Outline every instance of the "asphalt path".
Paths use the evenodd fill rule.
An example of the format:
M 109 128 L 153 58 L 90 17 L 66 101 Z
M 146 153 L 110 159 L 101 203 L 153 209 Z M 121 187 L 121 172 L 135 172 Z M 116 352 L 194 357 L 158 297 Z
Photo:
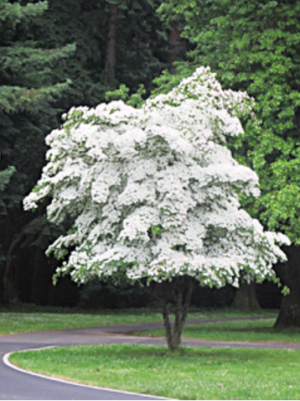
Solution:
M 44 331 L 0 336 L 0 400 L 12 400 L 16 399 L 29 400 L 124 400 L 158 400 L 162 398 L 93 387 L 92 386 L 76 385 L 66 382 L 46 378 L 13 369 L 2 361 L 4 356 L 12 352 L 31 349 L 35 349 L 53 346 L 85 345 L 90 344 L 140 344 L 165 345 L 165 340 L 161 338 L 141 337 L 123 334 L 138 331 L 162 327 L 162 323 L 147 323 L 141 324 L 104 326 L 99 327 Z M 277 343 L 271 342 L 267 343 L 259 342 L 254 343 L 189 340 L 182 340 L 182 346 L 205 346 L 249 348 L 296 349 L 300 349 L 300 344 L 290 343 Z M 235 318 L 231 319 L 204 319 L 190 321 L 186 324 L 195 324 L 235 320 L 249 320 L 249 318 Z

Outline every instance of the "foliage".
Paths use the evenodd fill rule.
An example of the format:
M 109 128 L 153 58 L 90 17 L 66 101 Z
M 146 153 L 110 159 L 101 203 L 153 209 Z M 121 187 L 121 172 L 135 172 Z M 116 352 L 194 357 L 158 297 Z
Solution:
M 27 227 L 24 237 L 13 250 L 10 278 L 21 300 L 27 302 L 37 302 L 36 292 L 43 293 L 43 298 L 47 298 L 48 288 L 51 284 L 50 277 L 55 264 L 41 256 L 53 238 L 54 228 L 45 222 L 43 208 L 35 214 L 24 213 L 21 208 L 20 201 L 30 190 L 38 178 L 45 160 L 44 155 L 47 149 L 44 140 L 47 133 L 60 124 L 60 115 L 74 105 L 86 104 L 92 107 L 104 100 L 104 95 L 107 90 L 113 90 L 120 82 L 124 82 L 133 94 L 142 83 L 149 93 L 152 78 L 166 66 L 168 47 L 167 29 L 155 12 L 161 0 L 135 2 L 127 1 L 119 2 L 118 27 L 116 78 L 112 86 L 106 85 L 103 75 L 105 64 L 109 18 L 109 6 L 112 1 L 102 0 L 75 0 L 39 2 L 29 0 L 13 2 L 0 0 L 0 127 L 1 171 L 11 165 L 15 166 L 16 171 L 1 197 L 4 215 L 0 216 L 0 241 L 3 252 L 6 256 L 16 237 Z M 142 86 L 139 94 L 134 94 L 131 101 L 137 104 L 144 93 Z M 0 284 L 5 267 L 3 262 L 0 266 Z M 0 301 L 2 296 L 0 287 Z
M 182 34 L 193 43 L 194 48 L 190 55 L 194 63 L 209 65 L 218 73 L 218 77 L 225 87 L 245 90 L 257 100 L 255 110 L 260 126 L 254 126 L 251 120 L 244 120 L 245 136 L 240 136 L 237 141 L 230 141 L 236 160 L 250 166 L 258 173 L 262 192 L 260 199 L 242 198 L 242 204 L 251 215 L 259 218 L 267 229 L 279 229 L 287 234 L 293 243 L 293 247 L 285 249 L 289 257 L 289 264 L 277 266 L 280 277 L 290 290 L 290 294 L 284 297 L 276 326 L 300 327 L 300 310 L 299 285 L 300 279 L 299 258 L 292 256 L 298 252 L 300 241 L 299 177 L 300 153 L 299 130 L 300 126 L 299 111 L 300 97 L 299 93 L 300 75 L 299 71 L 300 53 L 299 43 L 300 5 L 296 2 L 257 0 L 249 2 L 242 0 L 218 0 L 212 3 L 206 0 L 189 2 L 185 0 L 165 0 L 160 9 L 166 19 L 180 18 L 185 28 Z
M 264 233 L 260 224 L 239 208 L 237 191 L 258 196 L 257 175 L 248 168 L 237 164 L 223 144 L 225 140 L 224 134 L 237 135 L 243 132 L 236 113 L 249 113 L 246 94 L 223 90 L 209 69 L 199 68 L 191 77 L 182 81 L 180 85 L 167 95 L 162 95 L 148 100 L 142 108 L 136 110 L 120 101 L 99 105 L 95 110 L 84 107 L 73 108 L 65 117 L 67 121 L 60 130 L 55 130 L 46 138 L 50 149 L 47 155 L 48 163 L 39 182 L 31 194 L 24 201 L 25 209 L 35 209 L 39 201 L 50 195 L 52 201 L 47 210 L 49 220 L 59 224 L 69 217 L 74 220 L 73 231 L 57 239 L 48 250 L 60 258 L 65 258 L 71 246 L 75 248 L 59 270 L 58 274 L 70 272 L 74 281 L 85 282 L 94 277 L 109 277 L 116 274 L 135 280 L 147 277 L 159 282 L 176 276 L 187 275 L 198 278 L 200 284 L 219 287 L 227 283 L 237 285 L 238 278 L 242 273 L 246 279 L 254 278 L 258 280 L 272 276 L 272 263 L 286 257 L 275 243 L 289 242 L 285 236 L 269 232 Z
M 0 172 L 0 214 L 5 213 L 5 205 L 3 201 L 3 193 L 10 180 L 11 177 L 15 171 L 15 168 L 11 166 L 5 170 Z
M 39 42 L 42 46 L 50 49 L 59 46 L 65 46 L 69 43 L 76 43 L 76 51 L 73 57 L 64 60 L 64 62 L 52 69 L 52 74 L 61 79 L 63 77 L 72 79 L 71 90 L 63 100 L 62 104 L 65 109 L 73 105 L 83 104 L 92 107 L 104 100 L 105 92 L 114 90 L 121 83 L 125 84 L 134 94 L 142 83 L 148 90 L 152 80 L 166 65 L 168 43 L 165 25 L 154 11 L 161 4 L 160 0 L 132 2 L 130 1 L 88 0 L 84 2 L 80 0 L 66 0 L 62 2 L 58 0 L 54 0 L 49 3 L 49 7 L 42 19 L 43 23 L 35 27 L 35 34 L 40 38 Z M 105 63 L 107 48 L 110 3 L 118 5 L 116 53 L 115 81 L 109 86 L 105 80 Z
M 163 70 L 161 75 L 156 77 L 153 81 L 154 87 L 151 93 L 151 97 L 154 97 L 162 93 L 165 94 L 169 93 L 173 88 L 180 84 L 181 80 L 190 76 L 195 70 L 197 66 L 193 63 L 189 62 L 179 61 L 174 63 L 172 73 L 168 70 Z
M 35 47 L 35 43 L 27 36 L 25 32 L 23 38 L 16 41 L 15 37 L 18 24 L 25 24 L 24 31 L 26 30 L 26 24 L 31 23 L 34 18 L 41 15 L 47 9 L 47 2 L 41 2 L 34 4 L 28 4 L 22 7 L 17 3 L 10 4 L 7 0 L 1 0 L 0 5 L 0 16 L 1 20 L 0 29 L 0 82 L 1 86 L 0 113 L 12 113 L 27 111 L 36 112 L 53 100 L 66 89 L 66 83 L 53 85 L 46 74 L 50 66 L 57 62 L 61 58 L 69 56 L 74 50 L 74 46 L 67 46 L 61 49 L 49 50 L 44 51 Z
M 56 79 L 51 72 L 51 68 L 64 58 L 68 58 L 75 51 L 75 45 L 69 45 L 52 49 L 41 49 L 34 39 L 33 25 L 38 23 L 42 15 L 48 7 L 47 2 L 29 2 L 23 3 L 0 0 L 0 128 L 1 132 L 0 139 L 1 158 L 0 163 L 0 170 L 5 171 L 10 166 L 14 166 L 15 172 L 1 194 L 0 241 L 3 253 L 6 258 L 6 264 L 0 263 L 0 300 L 9 298 L 4 285 L 2 294 L 2 276 L 4 281 L 13 281 L 13 273 L 14 253 L 24 235 L 25 228 L 30 220 L 32 228 L 34 216 L 25 215 L 21 207 L 21 201 L 28 192 L 39 175 L 46 148 L 44 142 L 45 133 L 57 125 L 56 115 L 57 111 L 53 106 L 56 101 L 70 87 L 70 81 L 66 79 Z
M 117 90 L 111 91 L 106 92 L 105 96 L 105 100 L 107 101 L 118 100 L 123 100 L 128 105 L 138 108 L 142 107 L 145 101 L 144 100 L 142 96 L 146 93 L 146 91 L 143 84 L 140 85 L 139 88 L 136 93 L 129 95 L 129 89 L 125 84 L 121 84 Z
M 49 104 L 57 99 L 69 86 L 69 82 L 53 83 L 53 77 L 49 72 L 49 68 L 65 57 L 69 57 L 75 49 L 74 45 L 68 45 L 62 48 L 45 50 L 38 48 L 36 42 L 32 40 L 29 31 L 30 26 L 47 8 L 47 2 L 30 3 L 25 6 L 21 6 L 17 3 L 10 4 L 7 0 L 0 0 L 0 14 L 1 18 L 0 31 L 0 78 L 1 92 L 0 99 L 1 135 L 0 139 L 1 155 L 1 169 L 11 165 L 17 168 L 11 183 L 13 187 L 6 188 L 10 194 L 9 203 L 11 207 L 22 199 L 16 195 L 21 193 L 24 197 L 24 186 L 32 184 L 32 180 L 28 176 L 36 174 L 35 167 L 36 158 L 40 159 L 39 153 L 43 155 L 45 148 L 41 141 L 43 137 L 43 130 L 51 127 L 50 122 L 54 115 L 53 110 L 49 109 Z M 43 121 L 38 117 L 43 111 Z M 30 151 L 26 151 L 30 145 Z
M 249 2 L 245 0 L 219 0 L 212 2 L 208 0 L 195 1 L 177 0 L 165 0 L 159 9 L 166 20 L 179 19 L 184 22 L 183 36 L 193 43 L 194 49 L 189 54 L 194 64 L 209 65 L 217 73 L 220 80 L 225 87 L 246 91 L 256 99 L 255 112 L 259 121 L 259 126 L 254 126 L 252 120 L 244 121 L 246 134 L 234 142 L 235 154 L 239 161 L 252 167 L 259 176 L 262 193 L 261 198 L 248 200 L 244 203 L 253 216 L 259 217 L 266 227 L 272 230 L 277 229 L 284 231 L 295 244 L 300 243 L 300 202 L 299 181 L 300 153 L 299 130 L 300 126 L 299 111 L 300 97 L 299 93 L 300 75 L 299 69 L 300 57 L 299 36 L 300 16 L 300 4 L 294 1 L 289 2 L 283 1 L 257 0 Z

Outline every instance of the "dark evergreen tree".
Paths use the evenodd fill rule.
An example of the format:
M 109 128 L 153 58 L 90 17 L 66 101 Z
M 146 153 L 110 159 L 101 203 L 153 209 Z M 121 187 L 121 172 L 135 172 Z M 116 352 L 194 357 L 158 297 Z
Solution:
M 44 161 L 45 146 L 44 137 L 53 128 L 60 124 L 60 115 L 71 107 L 82 104 L 94 106 L 105 99 L 105 93 L 118 87 L 120 83 L 125 83 L 133 94 L 142 83 L 149 93 L 153 79 L 169 63 L 169 32 L 155 12 L 162 0 L 73 0 L 42 2 L 0 0 L 0 148 L 2 155 L 0 162 L 0 171 L 6 171 L 7 166 L 14 166 L 15 171 L 1 196 L 3 213 L 0 217 L 0 242 L 4 258 L 0 267 L 0 282 L 5 282 L 0 291 L 0 300 L 20 299 L 29 302 L 44 303 L 56 261 L 45 259 L 44 252 L 51 238 L 53 228 L 46 223 L 43 213 L 38 216 L 22 212 L 22 200 L 39 177 Z
M 33 38 L 30 28 L 32 22 L 38 20 L 47 8 L 47 2 L 29 3 L 23 6 L 18 2 L 10 2 L 6 0 L 0 0 L 0 147 L 1 151 L 0 170 L 6 172 L 9 166 L 14 166 L 15 172 L 8 182 L 6 173 L 6 187 L 1 189 L 0 237 L 2 256 L 2 261 L 0 269 L 0 283 L 1 281 L 0 300 L 7 302 L 16 298 L 17 293 L 14 283 L 14 259 L 15 251 L 21 244 L 25 236 L 26 228 L 34 216 L 22 212 L 22 200 L 40 174 L 45 152 L 44 136 L 47 131 L 57 124 L 55 117 L 56 113 L 52 106 L 68 87 L 70 82 L 57 82 L 50 72 L 51 67 L 61 59 L 67 57 L 75 51 L 75 45 L 68 45 L 62 48 L 43 50 L 39 48 Z
M 72 79 L 71 91 L 61 99 L 61 105 L 64 109 L 81 104 L 94 106 L 105 100 L 105 93 L 116 88 L 121 84 L 125 84 L 132 92 L 136 92 L 142 83 L 149 92 L 153 78 L 158 75 L 168 64 L 168 31 L 165 24 L 161 21 L 156 11 L 162 0 L 143 0 L 138 2 L 131 0 L 66 0 L 62 2 L 58 0 L 52 0 L 48 9 L 43 16 L 43 24 L 38 24 L 34 30 L 35 34 L 39 39 L 42 47 L 50 48 L 64 46 L 68 43 L 76 43 L 76 51 L 73 56 L 65 60 L 52 70 L 52 74 L 58 79 Z

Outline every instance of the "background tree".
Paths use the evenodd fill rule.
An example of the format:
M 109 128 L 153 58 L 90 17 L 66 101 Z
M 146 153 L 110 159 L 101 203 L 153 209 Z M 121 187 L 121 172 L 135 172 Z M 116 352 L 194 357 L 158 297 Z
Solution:
M 279 229 L 285 232 L 293 242 L 292 248 L 286 250 L 290 257 L 289 264 L 278 267 L 279 274 L 291 290 L 290 294 L 284 298 L 276 327 L 300 326 L 300 288 L 299 284 L 300 270 L 300 216 L 299 211 L 300 190 L 298 177 L 300 172 L 299 130 L 300 126 L 299 104 L 300 64 L 299 48 L 300 4 L 294 1 L 270 1 L 220 0 L 213 2 L 206 0 L 191 1 L 179 0 L 166 0 L 161 7 L 161 11 L 167 20 L 179 18 L 186 20 L 182 36 L 190 40 L 194 48 L 190 53 L 192 64 L 209 65 L 216 71 L 220 80 L 225 87 L 245 90 L 256 99 L 255 113 L 260 121 L 259 126 L 254 125 L 251 119 L 244 120 L 244 124 L 246 135 L 233 142 L 232 146 L 236 159 L 252 168 L 259 174 L 262 196 L 258 199 L 244 199 L 243 204 L 252 215 L 260 218 L 266 228 L 273 230 Z
M 0 0 L 0 141 L 1 156 L 0 165 L 0 170 L 7 171 L 8 166 L 14 166 L 15 172 L 1 193 L 0 240 L 1 240 L 3 256 L 0 271 L 0 279 L 1 283 L 0 298 L 6 302 L 16 297 L 12 268 L 14 252 L 24 238 L 26 227 L 32 216 L 26 216 L 22 210 L 21 203 L 22 199 L 38 176 L 43 162 L 45 147 L 43 140 L 45 132 L 55 126 L 54 119 L 55 113 L 50 106 L 68 87 L 68 82 L 55 83 L 49 71 L 50 67 L 61 59 L 70 55 L 74 50 L 74 46 L 48 50 L 40 50 L 32 39 L 30 28 L 32 21 L 44 13 L 47 8 L 47 2 L 29 3 L 25 6 L 21 6 L 18 2 L 12 3 L 6 0 Z
M 0 242 L 7 261 L 0 266 L 1 299 L 3 300 L 2 281 L 9 282 L 10 291 L 6 290 L 5 300 L 19 299 L 25 302 L 46 303 L 58 298 L 50 294 L 56 291 L 51 286 L 51 277 L 56 264 L 54 260 L 47 260 L 43 254 L 57 233 L 57 228 L 51 227 L 46 222 L 42 209 L 35 215 L 24 213 L 20 206 L 20 200 L 27 194 L 39 175 L 43 166 L 46 147 L 44 141 L 46 134 L 61 123 L 59 116 L 73 105 L 85 104 L 93 107 L 103 100 L 106 92 L 115 88 L 123 81 L 132 93 L 136 91 L 141 83 L 149 93 L 152 79 L 168 64 L 168 40 L 166 28 L 155 11 L 161 1 L 157 0 L 140 2 L 95 0 L 82 1 L 67 0 L 63 2 L 54 0 L 48 4 L 24 1 L 25 6 L 21 7 L 19 3 L 13 3 L 2 1 L 0 9 L 2 13 L 0 48 L 0 83 L 1 87 L 0 106 L 1 111 L 0 122 L 1 126 L 0 147 L 2 153 L 1 170 L 12 164 L 16 167 L 16 172 L 0 198 L 5 204 L 0 221 Z M 115 56 L 114 77 L 109 83 L 106 78 L 106 68 L 108 59 L 110 11 L 112 3 L 118 6 L 114 47 Z
M 15 170 L 13 167 L 9 167 L 5 170 L 0 172 L 0 215 L 5 214 L 5 204 L 3 200 L 6 187 L 11 177 Z M 6 259 L 2 256 L 4 255 L 1 253 L 0 254 L 0 262 L 2 262 Z M 1 252 L 1 249 L 0 247 L 0 253 Z
M 49 196 L 53 199 L 47 209 L 48 220 L 57 224 L 71 219 L 74 225 L 67 235 L 61 236 L 47 249 L 61 259 L 67 258 L 57 271 L 57 275 L 69 273 L 74 281 L 84 283 L 96 277 L 103 279 L 114 277 L 116 281 L 131 281 L 144 280 L 156 282 L 157 294 L 161 301 L 167 341 L 170 351 L 178 348 L 194 286 L 197 281 L 203 286 L 220 287 L 227 283 L 238 285 L 238 278 L 261 280 L 274 277 L 272 263 L 286 258 L 276 243 L 289 243 L 288 238 L 281 234 L 264 232 L 261 225 L 240 208 L 237 192 L 259 195 L 257 175 L 249 168 L 238 164 L 224 145 L 226 135 L 237 135 L 243 132 L 236 114 L 249 112 L 246 94 L 223 90 L 209 69 L 199 68 L 190 78 L 185 80 L 169 94 L 150 99 L 139 109 L 126 105 L 121 101 L 101 104 L 94 109 L 83 107 L 73 108 L 66 117 L 66 122 L 60 130 L 55 130 L 46 138 L 51 150 L 47 153 L 48 163 L 37 185 L 24 202 L 26 209 L 36 209 L 38 202 Z M 169 316 L 169 302 L 174 302 L 175 323 L 172 331 Z
M 63 2 L 56 0 L 52 0 L 47 11 L 42 17 L 43 23 L 35 27 L 35 34 L 40 40 L 42 46 L 50 49 L 54 47 L 64 46 L 68 43 L 76 43 L 76 51 L 73 56 L 60 63 L 58 67 L 52 69 L 52 74 L 61 79 L 63 77 L 72 79 L 72 91 L 67 93 L 62 107 L 66 110 L 75 105 L 83 104 L 93 107 L 105 100 L 105 92 L 116 88 L 123 83 L 134 93 L 138 90 L 140 84 L 144 85 L 148 92 L 151 87 L 153 78 L 158 75 L 168 64 L 168 39 L 166 26 L 155 12 L 156 8 L 161 4 L 161 0 L 143 0 L 139 2 L 127 0 L 90 0 L 83 2 L 79 0 L 67 0 Z M 112 6 L 117 7 L 117 13 L 113 15 L 113 29 L 110 25 Z M 108 71 L 113 58 L 113 73 Z M 114 32 L 112 41 L 110 37 L 110 30 Z

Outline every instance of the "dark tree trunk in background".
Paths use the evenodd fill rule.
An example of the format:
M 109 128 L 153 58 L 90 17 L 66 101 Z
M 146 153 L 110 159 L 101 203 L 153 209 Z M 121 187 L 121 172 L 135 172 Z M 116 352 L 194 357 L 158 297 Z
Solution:
M 161 304 L 164 324 L 166 332 L 166 338 L 168 347 L 170 351 L 175 351 L 179 348 L 181 341 L 181 335 L 188 313 L 190 303 L 195 284 L 195 280 L 188 276 L 183 277 L 176 277 L 170 282 L 157 283 L 155 287 L 155 295 Z M 170 313 L 175 315 L 174 324 L 171 324 L 170 319 Z
M 1 252 L 5 258 L 5 256 L 10 246 L 12 234 L 12 227 L 11 218 L 10 214 L 6 214 L 1 222 L 0 229 L 0 240 Z M 3 281 L 4 275 L 6 268 L 6 263 L 4 257 L 1 261 L 0 270 L 0 303 L 4 303 L 4 288 Z M 0 256 L 2 256 L 1 253 Z
M 240 286 L 237 291 L 233 302 L 232 307 L 235 308 L 243 310 L 255 310 L 260 309 L 260 306 L 257 299 L 255 288 L 255 283 L 253 282 L 249 284 L 247 283 L 241 283 Z
M 16 249 L 20 244 L 24 238 L 27 225 L 26 225 L 12 242 L 10 245 L 6 254 L 6 263 L 3 276 L 3 303 L 10 303 L 13 299 L 17 299 L 17 296 L 15 288 L 12 277 L 13 254 Z
M 3 292 L 3 280 L 5 265 L 1 264 L 0 267 L 0 303 L 1 305 L 4 301 Z
M 178 24 L 180 24 L 176 21 L 177 22 L 172 22 L 170 23 L 171 29 L 169 43 L 169 68 L 170 72 L 174 72 L 174 62 L 176 61 L 183 60 L 181 59 L 185 56 L 186 50 L 186 44 L 185 40 L 181 38 L 181 29 L 179 29 Z
M 277 270 L 283 284 L 289 288 L 290 292 L 289 294 L 283 297 L 279 314 L 276 322 L 274 326 L 276 328 L 285 328 L 300 327 L 300 246 L 291 246 L 289 247 L 284 247 L 283 249 L 286 254 L 288 258 L 287 262 L 283 264 L 279 264 Z
M 32 281 L 30 298 L 30 302 L 39 305 L 46 305 L 48 300 L 48 288 L 50 284 L 51 286 L 53 272 L 51 268 L 50 264 L 45 255 L 45 251 L 40 248 L 36 248 L 34 252 L 33 265 L 33 276 Z
M 105 81 L 108 85 L 112 85 L 114 83 L 115 77 L 116 53 L 117 26 L 118 10 L 118 5 L 110 4 L 109 7 L 109 12 L 110 14 L 109 19 L 108 34 L 106 51 L 105 66 Z

